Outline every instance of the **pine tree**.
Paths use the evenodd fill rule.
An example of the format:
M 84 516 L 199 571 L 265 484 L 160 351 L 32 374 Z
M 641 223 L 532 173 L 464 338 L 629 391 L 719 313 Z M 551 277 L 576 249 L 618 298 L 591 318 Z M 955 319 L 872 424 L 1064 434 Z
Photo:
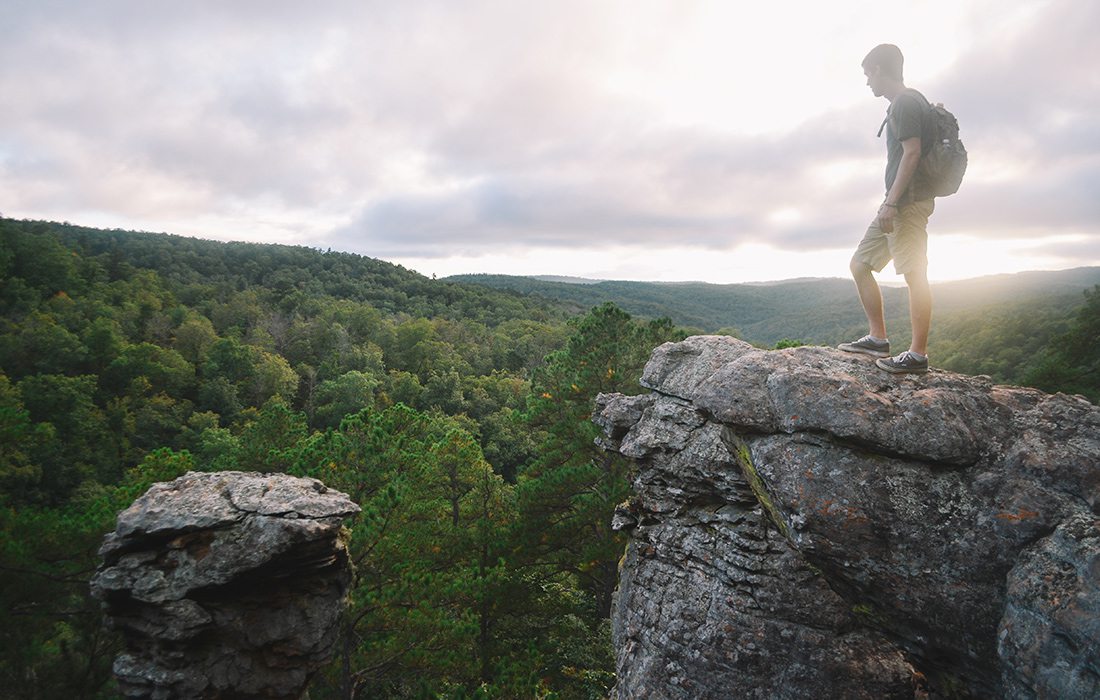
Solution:
M 1066 333 L 1054 338 L 1043 352 L 1035 367 L 1025 379 L 1025 383 L 1049 391 L 1058 391 L 1083 395 L 1094 403 L 1100 403 L 1100 344 L 1096 343 L 1100 335 L 1100 284 L 1085 293 L 1085 303 L 1079 310 L 1070 328 Z
M 425 414 L 400 404 L 382 411 L 365 410 L 344 419 L 339 428 L 317 433 L 302 442 L 292 472 L 320 478 L 329 486 L 347 492 L 363 509 L 352 525 L 348 544 L 357 575 L 343 629 L 340 658 L 315 694 L 319 698 L 330 692 L 341 697 L 387 697 L 421 693 L 431 697 L 459 689 L 470 691 L 492 681 L 502 649 L 494 641 L 495 623 L 507 580 L 502 557 L 506 530 L 515 518 L 511 489 L 485 460 L 475 439 L 446 416 Z
M 608 617 L 617 577 L 617 565 L 626 541 L 610 529 L 614 507 L 629 495 L 629 461 L 596 446 L 597 429 L 590 420 L 595 397 L 604 392 L 639 393 L 639 375 L 654 347 L 666 341 L 683 337 L 666 318 L 641 324 L 632 320 L 628 314 L 609 303 L 595 308 L 578 322 L 564 349 L 550 354 L 545 365 L 534 372 L 529 408 L 530 424 L 545 434 L 537 457 L 520 476 L 518 483 L 519 508 L 524 520 L 519 537 L 522 559 L 573 575 L 591 597 L 597 618 Z

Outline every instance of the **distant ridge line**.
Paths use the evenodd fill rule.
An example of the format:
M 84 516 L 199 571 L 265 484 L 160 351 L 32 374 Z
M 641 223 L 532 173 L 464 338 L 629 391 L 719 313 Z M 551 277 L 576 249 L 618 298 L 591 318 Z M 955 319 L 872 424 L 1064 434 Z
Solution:
M 578 313 L 610 301 L 629 313 L 644 318 L 668 317 L 679 326 L 704 333 L 719 332 L 735 333 L 750 342 L 770 345 L 791 337 L 812 344 L 834 344 L 866 333 L 866 323 L 852 281 L 843 277 L 801 278 L 754 283 L 656 282 L 570 279 L 564 282 L 554 276 L 478 275 L 454 275 L 442 279 L 449 282 L 482 285 L 531 295 L 565 303 Z M 944 322 L 952 315 L 994 311 L 1006 305 L 1032 308 L 1039 303 L 1070 313 L 1084 301 L 1083 291 L 1100 284 L 1100 267 L 1081 267 L 1058 271 L 1030 271 L 992 275 L 962 280 L 933 283 L 938 318 Z M 904 287 L 882 286 L 889 327 L 904 334 L 908 327 L 908 293 Z
M 629 280 L 579 277 L 558 275 L 515 275 L 499 273 L 461 273 L 438 278 L 442 281 L 463 282 L 476 282 L 487 279 L 512 280 L 532 280 L 553 283 L 591 285 L 609 283 L 626 284 L 677 285 L 702 285 L 718 287 L 743 286 L 772 286 L 786 284 L 837 281 L 850 281 L 849 277 L 833 276 L 788 278 L 777 280 L 766 280 L 735 282 L 709 282 L 702 280 Z M 997 273 L 961 279 L 932 281 L 933 286 L 970 283 L 976 281 L 1017 278 L 1023 276 L 1100 271 L 1100 266 L 1079 266 L 1057 270 L 1028 270 L 1016 272 Z M 897 286 L 904 286 L 904 282 L 896 282 Z M 890 282 L 885 282 L 886 286 L 891 286 Z

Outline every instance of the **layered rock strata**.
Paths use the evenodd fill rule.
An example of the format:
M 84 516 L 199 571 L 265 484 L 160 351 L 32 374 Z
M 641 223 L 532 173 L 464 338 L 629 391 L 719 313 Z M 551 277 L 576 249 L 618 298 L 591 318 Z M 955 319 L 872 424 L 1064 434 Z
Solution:
M 818 347 L 765 352 L 732 338 L 699 336 L 656 349 L 641 382 L 653 392 L 643 396 L 601 395 L 594 419 L 604 430 L 603 444 L 637 461 L 634 497 L 616 512 L 615 526 L 631 532 L 612 619 L 618 674 L 615 698 L 912 698 L 917 697 L 1100 698 L 1100 409 L 1081 398 L 994 385 L 986 378 L 934 371 L 924 376 L 893 376 L 876 369 L 870 358 Z
M 360 510 L 345 494 L 328 489 L 318 481 L 282 475 L 235 472 L 190 473 L 170 482 L 155 484 L 118 517 L 116 530 L 107 537 L 100 551 L 104 561 L 91 583 L 93 595 L 102 600 L 110 622 L 122 632 L 126 650 L 115 659 L 114 670 L 123 697 L 185 698 L 299 698 L 312 674 L 331 657 L 340 615 L 352 576 L 340 521 Z

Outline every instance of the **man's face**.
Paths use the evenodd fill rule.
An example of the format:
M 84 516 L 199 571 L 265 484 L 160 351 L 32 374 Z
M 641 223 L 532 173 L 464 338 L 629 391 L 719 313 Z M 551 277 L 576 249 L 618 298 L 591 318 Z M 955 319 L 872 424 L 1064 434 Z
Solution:
M 867 84 L 874 96 L 879 97 L 883 96 L 882 75 L 880 67 L 876 65 L 864 67 L 864 73 L 867 79 Z

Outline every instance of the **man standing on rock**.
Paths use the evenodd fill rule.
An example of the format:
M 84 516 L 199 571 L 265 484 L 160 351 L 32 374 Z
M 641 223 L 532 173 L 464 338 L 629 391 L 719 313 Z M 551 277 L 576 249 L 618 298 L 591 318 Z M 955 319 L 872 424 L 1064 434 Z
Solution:
M 927 223 L 935 205 L 930 188 L 917 173 L 923 145 L 931 145 L 933 128 L 930 105 L 920 93 L 905 86 L 903 79 L 903 55 L 897 46 L 884 44 L 875 47 L 865 58 L 862 64 L 868 85 L 876 97 L 884 97 L 890 102 L 884 124 L 887 135 L 886 197 L 851 259 L 850 267 L 870 328 L 869 334 L 856 341 L 839 345 L 841 350 L 875 356 L 878 367 L 892 373 L 924 373 L 928 371 L 927 344 L 931 318 L 931 292 L 927 277 Z M 903 274 L 908 285 L 912 339 L 909 350 L 892 357 L 885 324 L 882 295 L 874 273 L 881 271 L 892 258 L 897 274 Z

